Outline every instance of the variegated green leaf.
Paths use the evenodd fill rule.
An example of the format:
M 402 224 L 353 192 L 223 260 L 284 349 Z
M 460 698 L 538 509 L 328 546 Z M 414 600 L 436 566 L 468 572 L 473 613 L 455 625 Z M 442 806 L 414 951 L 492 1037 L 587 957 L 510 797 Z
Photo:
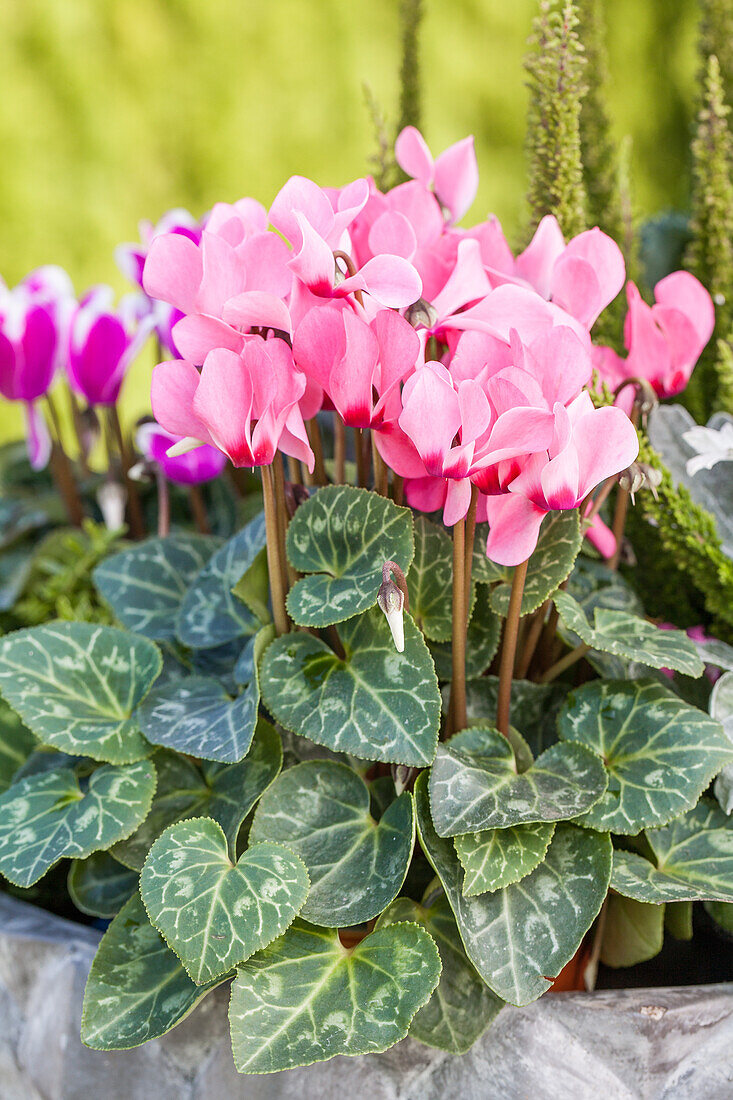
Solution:
M 304 762 L 282 773 L 258 803 L 249 838 L 251 844 L 268 841 L 287 845 L 304 861 L 312 884 L 300 916 L 312 923 L 329 927 L 343 927 L 362 923 L 378 915 L 395 897 L 403 884 L 413 852 L 415 829 L 412 796 L 406 791 L 391 804 L 378 822 L 371 816 L 369 790 L 362 778 L 346 765 L 326 760 Z
M 477 583 L 493 584 L 499 581 L 506 580 L 507 574 L 507 568 L 497 564 L 487 557 L 486 551 L 489 528 L 488 522 L 476 525 L 473 550 L 472 567 L 472 577 Z
M 211 557 L 191 583 L 181 605 L 178 623 L 178 636 L 184 644 L 194 649 L 205 649 L 218 646 L 237 638 L 255 633 L 261 626 L 260 620 L 231 591 L 266 544 L 264 517 L 260 514 L 229 540 Z
M 382 915 L 377 924 L 377 929 L 401 922 L 413 922 L 425 928 L 438 946 L 442 967 L 440 980 L 430 999 L 415 1015 L 409 1029 L 410 1036 L 427 1045 L 455 1054 L 465 1053 L 489 1026 L 504 1004 L 484 983 L 465 953 L 451 908 L 441 888 L 430 887 L 421 905 L 404 896 L 396 899 Z
M 555 823 L 526 824 L 454 836 L 455 849 L 464 870 L 463 893 L 470 897 L 497 890 L 521 880 L 533 871 L 545 857 L 555 829 Z
M 526 771 L 519 773 L 512 746 L 496 729 L 489 727 L 473 727 L 457 734 L 444 744 L 439 745 L 430 775 L 430 797 L 433 821 L 438 834 L 443 837 L 498 828 L 504 829 L 514 825 L 570 819 L 587 810 L 605 791 L 607 779 L 603 766 L 594 752 L 578 744 L 567 743 L 550 746 Z
M 576 561 L 565 590 L 576 600 L 587 615 L 591 615 L 597 607 L 628 612 L 639 615 L 644 613 L 643 605 L 638 595 L 617 571 L 611 569 L 604 563 L 580 555 Z
M 449 642 L 452 632 L 452 602 L 453 556 L 452 540 L 444 528 L 431 522 L 419 514 L 414 520 L 415 554 L 407 577 L 410 613 L 426 637 L 437 642 Z
M 558 588 L 569 575 L 580 550 L 582 538 L 577 508 L 567 511 L 554 512 L 543 521 L 537 546 L 529 560 L 522 601 L 521 614 L 526 615 L 536 611 Z M 492 608 L 500 615 L 505 616 L 508 610 L 512 579 L 514 570 L 509 568 L 505 573 L 507 579 L 492 589 L 491 602 Z
M 30 776 L 14 784 L 0 798 L 0 873 L 16 885 L 27 887 L 36 882 L 61 858 L 83 858 L 98 850 L 106 849 L 133 831 L 149 812 L 156 781 L 154 766 L 146 760 L 126 766 L 103 766 L 94 771 L 83 790 L 73 770 L 66 768 Z
M 347 656 L 342 660 L 320 639 L 305 633 L 289 634 L 276 639 L 265 652 L 261 668 L 261 691 L 268 710 L 285 728 L 329 748 L 367 759 L 421 766 L 431 763 L 437 743 L 441 703 L 434 667 L 422 635 L 409 618 L 405 619 L 405 652 L 397 653 L 384 615 L 377 609 L 344 623 L 338 631 Z
M 0 698 L 0 794 L 12 784 L 14 775 L 36 748 L 38 744 L 37 740 L 22 722 L 19 716 L 4 700 Z
M 81 622 L 58 622 L 15 632 L 0 640 L 0 691 L 38 738 L 48 744 L 71 754 L 84 755 L 112 763 L 126 763 L 140 759 L 149 752 L 133 713 L 160 672 L 163 663 L 157 647 L 145 638 L 110 627 Z
M 111 855 L 127 866 L 139 872 L 153 842 L 168 826 L 185 819 L 205 816 L 217 821 L 224 831 L 231 850 L 235 851 L 238 832 L 245 817 L 279 772 L 282 765 L 282 748 L 279 736 L 270 724 L 260 718 L 251 747 L 246 757 L 239 764 L 228 765 L 206 761 L 196 762 L 190 758 L 167 750 L 158 751 L 153 758 L 158 776 L 158 783 L 150 812 L 144 821 L 132 835 L 114 846 Z
M 663 825 L 693 806 L 711 780 L 726 763 L 733 761 L 733 748 L 719 724 L 699 710 L 685 703 L 664 686 L 652 681 L 593 681 L 570 694 L 560 714 L 559 729 L 561 739 L 584 744 L 600 757 L 608 773 L 608 790 L 577 822 L 593 829 L 624 834 L 637 834 L 643 828 Z
M 725 672 L 717 681 L 714 686 L 709 701 L 709 710 L 712 718 L 720 722 L 725 733 L 729 740 L 733 745 L 733 672 Z M 726 765 L 715 780 L 714 791 L 715 796 L 725 813 L 729 814 L 733 812 L 733 763 Z
M 613 968 L 629 967 L 648 960 L 657 955 L 662 948 L 664 936 L 664 906 L 652 906 L 612 893 L 607 900 L 608 908 L 605 921 L 600 959 L 604 964 Z
M 557 741 L 556 725 L 558 712 L 567 694 L 566 688 L 556 683 L 540 684 L 525 680 L 514 679 L 511 686 L 511 724 L 520 731 L 536 757 Z M 483 676 L 467 683 L 467 712 L 469 722 L 493 725 L 496 721 L 499 682 L 497 676 Z
M 646 834 L 655 862 L 633 852 L 615 850 L 612 885 L 620 894 L 644 902 L 657 903 L 704 900 L 733 903 L 733 821 L 712 800 L 702 799 L 692 810 L 663 827 L 647 830 Z
M 566 592 L 559 592 L 552 598 L 565 626 L 591 648 L 655 668 L 670 668 L 694 677 L 700 676 L 705 669 L 693 643 L 684 632 L 676 630 L 663 630 L 649 622 L 625 611 L 596 607 L 594 613 L 594 626 L 591 626 L 582 607 Z
M 418 834 L 424 851 L 441 880 L 455 917 L 466 952 L 483 979 L 498 996 L 512 1004 L 524 1005 L 538 998 L 550 987 L 552 980 L 574 955 L 598 913 L 607 892 L 611 872 L 612 850 L 610 837 L 563 822 L 558 824 L 544 861 L 529 876 L 503 889 L 476 897 L 466 897 L 463 892 L 463 872 L 451 841 L 438 836 L 431 818 L 426 776 L 422 773 L 415 782 Z
M 303 905 L 308 892 L 309 880 L 304 864 L 293 852 L 279 844 L 261 843 L 248 848 L 236 864 L 231 861 L 227 841 L 221 827 L 211 819 L 199 818 L 180 822 L 168 828 L 152 845 L 140 876 L 140 893 L 151 921 L 180 958 L 187 972 L 196 983 L 205 983 L 223 975 L 283 933 Z
M 298 509 L 288 528 L 287 539 L 287 556 L 297 571 L 308 575 L 297 581 L 288 594 L 287 607 L 292 619 L 300 625 L 322 627 L 348 619 L 374 606 L 382 577 L 381 568 L 387 560 L 395 561 L 406 574 L 414 554 L 413 526 L 411 512 L 374 492 L 343 485 L 321 488 Z
M 122 865 L 106 851 L 99 851 L 82 860 L 78 859 L 72 861 L 67 880 L 67 887 L 73 902 L 80 911 L 99 918 L 113 918 L 138 889 L 138 877 L 137 873 Z
M 219 545 L 219 540 L 207 536 L 180 533 L 162 537 L 151 538 L 123 550 L 107 558 L 94 570 L 93 579 L 99 593 L 112 609 L 117 619 L 130 630 L 157 641 L 169 641 L 176 637 L 177 616 L 188 587 Z
M 491 663 L 499 644 L 502 622 L 490 607 L 490 591 L 487 585 L 476 585 L 476 599 L 467 631 L 465 673 L 468 681 L 482 676 Z M 452 680 L 452 646 L 450 642 L 434 642 L 429 646 L 435 665 L 437 675 L 440 680 Z
M 84 1044 L 95 1050 L 126 1050 L 165 1034 L 184 1019 L 209 991 L 224 979 L 219 979 L 206 985 L 196 985 L 186 973 L 177 957 L 149 921 L 137 891 L 115 917 L 102 939 L 92 964 L 85 992 L 82 1016 L 81 1037 Z
M 299 920 L 281 937 L 242 966 L 233 985 L 229 1013 L 234 1060 L 241 1073 L 267 1073 L 323 1061 L 340 1054 L 353 1055 L 382 1052 L 404 1037 L 417 1010 L 426 1003 L 438 982 L 441 965 L 437 946 L 424 928 L 414 924 L 398 924 L 372 932 L 349 951 L 341 945 L 336 930 L 318 929 Z
M 719 928 L 730 935 L 733 935 L 733 904 L 716 902 L 705 902 L 704 905 L 705 910 Z

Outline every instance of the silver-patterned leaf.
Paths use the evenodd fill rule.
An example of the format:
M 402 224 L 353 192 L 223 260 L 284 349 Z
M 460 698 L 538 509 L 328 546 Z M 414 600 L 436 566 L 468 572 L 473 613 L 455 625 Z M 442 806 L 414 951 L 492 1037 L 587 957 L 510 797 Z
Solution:
M 118 620 L 129 629 L 157 641 L 173 640 L 176 636 L 176 624 L 182 601 L 189 586 L 220 544 L 220 540 L 201 535 L 181 533 L 148 539 L 107 558 L 94 570 L 93 579 L 99 593 L 110 606 Z
M 438 834 L 443 837 L 494 829 L 504 829 L 518 824 L 568 820 L 585 811 L 600 798 L 606 788 L 607 778 L 601 762 L 592 750 L 578 744 L 569 743 L 552 745 L 525 771 L 520 774 L 510 742 L 492 727 L 473 727 L 459 733 L 438 747 L 430 776 L 430 797 L 433 821 Z
M 557 683 L 539 684 L 525 680 L 513 679 L 511 687 L 511 724 L 520 731 L 536 757 L 557 741 L 557 715 L 567 693 L 566 688 Z M 497 676 L 483 676 L 467 683 L 467 713 L 470 723 L 493 725 L 496 721 L 499 682 Z
M 113 918 L 138 889 L 138 874 L 119 863 L 106 851 L 99 851 L 82 860 L 76 859 L 72 861 L 67 880 L 67 887 L 72 900 L 80 911 L 89 915 L 101 918 Z
M 619 893 L 642 902 L 656 903 L 705 900 L 732 903 L 733 899 L 733 822 L 712 800 L 702 799 L 692 810 L 663 827 L 645 831 L 655 862 L 633 852 L 615 850 L 612 880 L 612 887 Z
M 709 710 L 712 717 L 720 722 L 729 740 L 733 745 L 733 672 L 726 672 L 718 679 L 713 688 L 709 701 Z M 725 813 L 729 814 L 733 813 L 733 763 L 725 766 L 715 780 L 714 790 L 715 796 Z
M 441 966 L 438 949 L 426 930 L 415 924 L 398 924 L 374 931 L 349 951 L 342 946 L 335 930 L 319 929 L 297 920 L 284 935 L 240 967 L 232 989 L 229 1015 L 235 1064 L 241 1073 L 268 1073 L 327 1060 L 339 1054 L 353 1055 L 382 1052 L 404 1037 L 417 1010 L 426 1003 L 438 982 Z
M 553 598 L 557 609 L 565 626 L 593 649 L 655 668 L 670 668 L 693 677 L 700 676 L 704 670 L 704 664 L 698 655 L 695 645 L 684 632 L 677 630 L 662 630 L 653 624 L 628 612 L 599 607 L 594 610 L 594 627 L 590 624 L 583 608 L 566 592 L 557 592 Z
M 569 695 L 559 717 L 559 730 L 561 739 L 584 744 L 599 756 L 608 772 L 608 790 L 591 809 L 578 819 L 579 824 L 595 829 L 623 834 L 636 834 L 643 828 L 663 825 L 695 805 L 704 789 L 726 763 L 733 761 L 733 748 L 719 724 L 696 708 L 688 705 L 664 686 L 652 681 L 592 681 Z
M 577 559 L 565 589 L 580 605 L 588 616 L 598 607 L 634 613 L 643 615 L 644 611 L 642 602 L 637 594 L 618 572 L 610 569 L 605 563 L 591 559 L 581 554 Z
M 565 822 L 558 823 L 545 859 L 529 876 L 503 889 L 476 897 L 466 897 L 463 892 L 463 872 L 451 841 L 439 837 L 432 823 L 426 777 L 423 773 L 415 783 L 418 831 L 421 845 L 442 883 L 454 914 L 467 954 L 483 979 L 500 998 L 514 1005 L 525 1005 L 545 993 L 558 973 L 574 955 L 601 908 L 610 881 L 612 848 L 609 835 L 596 833 Z
M 59 622 L 14 632 L 0 640 L 0 692 L 40 740 L 63 751 L 112 763 L 134 762 L 150 752 L 133 713 L 160 672 L 163 663 L 157 647 L 146 638 L 110 627 L 81 622 Z
M 184 644 L 194 649 L 208 649 L 256 632 L 261 626 L 260 620 L 231 591 L 266 544 L 264 517 L 261 513 L 221 547 L 201 570 L 191 583 L 181 605 L 178 623 L 178 636 Z
M 264 795 L 257 806 L 249 838 L 251 844 L 268 841 L 287 845 L 304 861 L 312 884 L 300 916 L 312 923 L 329 927 L 343 927 L 362 923 L 378 915 L 397 895 L 404 881 L 412 856 L 415 832 L 413 800 L 408 791 L 392 802 L 378 822 L 370 814 L 370 792 L 362 778 L 346 765 L 324 760 L 305 762 L 283 772 Z
M 465 953 L 451 908 L 442 890 L 429 887 L 426 900 L 419 904 L 406 897 L 397 898 L 382 915 L 377 924 L 377 929 L 401 922 L 413 922 L 424 927 L 436 943 L 440 954 L 442 968 L 439 982 L 430 999 L 415 1015 L 409 1029 L 410 1036 L 427 1045 L 455 1054 L 465 1053 L 489 1026 L 504 1004 L 485 984 Z
M 382 578 L 381 568 L 387 560 L 395 561 L 406 574 L 414 554 L 413 526 L 411 512 L 374 492 L 345 485 L 323 487 L 298 508 L 287 532 L 287 554 L 291 564 L 297 571 L 308 575 L 297 581 L 288 594 L 287 607 L 292 619 L 300 625 L 322 627 L 344 621 L 374 606 Z
M 580 550 L 582 538 L 577 508 L 571 510 L 554 512 L 543 522 L 537 546 L 529 560 L 522 599 L 521 614 L 526 615 L 536 611 L 558 588 L 569 575 Z M 506 569 L 506 579 L 492 590 L 491 601 L 492 608 L 502 616 L 507 615 L 514 569 Z
M 277 775 L 282 765 L 282 748 L 279 735 L 265 719 L 260 719 L 251 747 L 246 757 L 238 764 L 229 765 L 206 761 L 196 762 L 190 758 L 167 750 L 158 751 L 153 758 L 158 777 L 158 782 L 150 813 L 132 835 L 114 846 L 111 855 L 127 866 L 139 872 L 154 840 L 169 826 L 185 819 L 205 816 L 217 821 L 224 831 L 231 850 L 236 850 L 237 837 L 241 824 L 253 806 Z
M 468 897 L 494 891 L 519 881 L 534 870 L 545 857 L 555 829 L 555 823 L 541 822 L 454 836 L 455 849 L 464 870 L 463 892 Z
M 341 660 L 323 641 L 307 633 L 288 634 L 275 640 L 265 652 L 261 668 L 262 697 L 271 714 L 288 729 L 319 744 L 366 759 L 423 766 L 433 761 L 437 742 L 441 701 L 434 667 L 422 635 L 409 618 L 405 618 L 405 652 L 397 653 L 384 615 L 377 609 L 343 623 L 338 631 L 347 656 Z
M 248 848 L 235 865 L 230 859 L 228 843 L 221 827 L 211 819 L 199 818 L 178 822 L 160 835 L 151 848 L 140 875 L 140 893 L 151 921 L 180 958 L 187 972 L 196 983 L 205 983 L 223 975 L 283 933 L 303 905 L 308 892 L 309 880 L 304 864 L 293 852 L 279 844 L 261 843 Z
M 183 1020 L 211 989 L 224 979 L 197 986 L 186 973 L 177 957 L 149 921 L 137 891 L 116 916 L 103 936 L 92 964 L 85 992 L 82 1016 L 81 1037 L 84 1044 L 95 1050 L 126 1050 L 163 1035 Z
M 22 722 L 19 715 L 0 697 L 0 793 L 10 786 L 15 774 L 37 747 L 38 741 Z
M 155 769 L 150 761 L 145 760 L 126 766 L 103 766 L 94 771 L 83 789 L 73 771 L 65 768 L 33 775 L 14 784 L 0 798 L 0 873 L 16 885 L 27 887 L 36 882 L 61 858 L 83 858 L 98 850 L 106 849 L 133 832 L 149 811 L 156 783 Z

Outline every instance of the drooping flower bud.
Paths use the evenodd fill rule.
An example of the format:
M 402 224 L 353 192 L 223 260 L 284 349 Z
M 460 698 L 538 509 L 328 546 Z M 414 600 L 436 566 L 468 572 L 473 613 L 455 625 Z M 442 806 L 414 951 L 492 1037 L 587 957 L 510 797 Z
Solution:
M 124 521 L 127 497 L 127 493 L 123 485 L 118 482 L 109 480 L 101 484 L 97 491 L 97 500 L 106 528 L 110 531 L 119 531 L 124 525 Z
M 650 489 L 656 501 L 657 498 L 657 489 L 662 479 L 662 472 L 647 464 L 636 461 L 619 475 L 619 485 L 629 492 L 633 503 L 636 492 L 646 488 Z
M 377 601 L 378 605 L 386 617 L 395 646 L 398 652 L 404 652 L 404 631 L 403 612 L 408 606 L 408 592 L 405 577 L 400 567 L 394 561 L 386 561 L 382 570 L 383 579 L 378 592 Z
M 438 313 L 434 306 L 424 298 L 419 298 L 416 302 L 409 306 L 405 312 L 405 318 L 414 328 L 423 327 L 427 329 L 432 329 L 438 321 Z

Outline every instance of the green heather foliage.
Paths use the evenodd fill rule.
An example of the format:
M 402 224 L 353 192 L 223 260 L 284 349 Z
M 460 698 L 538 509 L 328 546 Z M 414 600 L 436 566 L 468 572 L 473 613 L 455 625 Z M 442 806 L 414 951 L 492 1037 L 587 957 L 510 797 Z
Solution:
M 547 213 L 555 215 L 567 239 L 588 227 L 588 206 L 581 155 L 581 109 L 587 89 L 586 64 L 582 45 L 577 32 L 578 20 L 576 5 L 569 0 L 541 0 L 539 16 L 535 20 L 531 51 L 525 62 L 530 92 L 527 137 L 529 172 L 528 200 L 533 228 Z
M 420 128 L 422 119 L 421 89 L 419 47 L 421 22 L 423 17 L 423 0 L 400 0 L 400 19 L 402 39 L 402 60 L 400 72 L 400 93 L 398 133 L 405 127 L 409 125 Z
M 714 54 L 719 61 L 724 102 L 733 108 L 733 8 L 728 0 L 698 0 L 700 11 L 699 41 L 698 46 L 701 64 L 700 82 L 704 80 L 707 74 L 708 60 Z
M 714 335 L 696 368 L 685 395 L 686 402 L 698 419 L 704 422 L 715 409 L 720 407 L 722 379 L 718 373 L 718 354 L 716 339 L 727 338 L 733 323 L 733 141 L 729 126 L 730 106 L 726 105 L 721 69 L 718 58 L 711 54 L 707 63 L 703 101 L 698 118 L 697 132 L 692 145 L 694 176 L 692 203 L 692 239 L 687 252 L 687 265 L 709 290 L 716 305 L 716 326 Z

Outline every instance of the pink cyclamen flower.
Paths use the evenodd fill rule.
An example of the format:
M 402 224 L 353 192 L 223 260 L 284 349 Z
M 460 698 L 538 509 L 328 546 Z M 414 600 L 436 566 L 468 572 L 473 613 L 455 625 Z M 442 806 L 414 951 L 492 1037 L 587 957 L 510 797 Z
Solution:
M 625 343 L 628 353 L 625 360 L 608 347 L 594 349 L 594 364 L 602 380 L 614 389 L 627 378 L 636 377 L 647 379 L 660 397 L 671 397 L 684 390 L 701 353 L 712 335 L 715 322 L 714 307 L 710 295 L 696 278 L 688 272 L 678 271 L 667 276 L 654 287 L 655 304 L 650 306 L 643 300 L 635 284 L 630 281 L 627 286 L 628 309 L 624 331 Z M 633 398 L 633 391 L 628 387 L 621 396 L 620 405 L 630 408 Z
M 534 453 L 526 459 L 519 474 L 507 485 L 504 493 L 487 498 L 487 513 L 490 527 L 486 554 L 500 565 L 514 566 L 527 559 L 536 546 L 542 521 L 549 511 L 574 509 L 583 501 L 590 491 L 608 477 L 628 467 L 638 456 L 638 438 L 631 421 L 621 409 L 614 407 L 595 409 L 588 393 L 584 392 L 567 408 L 557 403 L 554 410 L 555 426 L 552 442 L 546 451 Z
M 138 296 L 129 296 L 122 300 L 117 310 L 113 308 L 113 291 L 111 287 L 99 285 L 82 297 L 70 323 L 67 371 L 71 387 L 91 405 L 109 406 L 116 403 L 126 371 L 140 350 L 151 330 L 153 321 L 149 315 L 138 321 L 136 313 L 139 308 Z
M 293 354 L 296 365 L 325 391 L 346 425 L 362 428 L 379 427 L 384 420 L 390 400 L 398 397 L 396 391 L 401 380 L 414 369 L 420 350 L 420 341 L 412 326 L 398 314 L 390 310 L 380 310 L 370 325 L 348 307 L 325 305 L 310 309 L 296 330 L 293 345 Z
M 432 187 L 439 202 L 447 210 L 451 224 L 460 221 L 474 201 L 478 188 L 479 179 L 473 137 L 468 137 L 450 146 L 434 159 L 423 137 L 415 127 L 409 125 L 400 132 L 395 144 L 395 158 L 407 175 L 417 180 L 426 188 Z
M 182 438 L 165 431 L 156 424 L 147 423 L 140 426 L 137 432 L 136 439 L 139 450 L 147 460 L 159 466 L 168 480 L 175 483 L 186 485 L 197 484 L 211 480 L 220 475 L 226 464 L 226 456 L 214 447 L 207 445 L 203 445 L 185 453 L 171 456 L 167 452 L 182 442 Z
M 185 439 L 172 450 L 178 453 L 192 444 L 203 443 L 218 447 L 236 467 L 251 467 L 271 464 L 277 448 L 314 468 L 314 460 L 298 403 L 306 389 L 306 376 L 295 370 L 290 348 L 284 340 L 248 337 L 240 353 L 218 348 L 208 354 L 200 373 L 191 361 L 180 360 L 161 363 L 154 369 L 151 394 L 154 415 L 164 429 Z

